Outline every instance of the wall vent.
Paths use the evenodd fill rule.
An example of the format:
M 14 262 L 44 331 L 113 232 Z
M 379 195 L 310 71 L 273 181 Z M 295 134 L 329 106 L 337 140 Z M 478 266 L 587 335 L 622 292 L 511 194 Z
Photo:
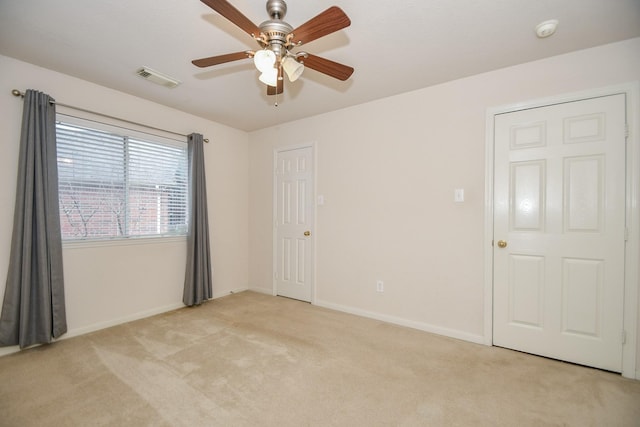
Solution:
M 145 79 L 154 83 L 170 88 L 174 88 L 182 83 L 180 81 L 160 72 L 154 70 L 147 67 L 142 67 L 136 71 L 136 74 Z

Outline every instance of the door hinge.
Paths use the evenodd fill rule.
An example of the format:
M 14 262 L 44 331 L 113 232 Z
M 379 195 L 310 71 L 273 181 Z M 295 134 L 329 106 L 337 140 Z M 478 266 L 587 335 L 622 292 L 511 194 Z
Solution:
M 624 234 L 624 241 L 627 242 L 629 238 L 629 229 L 625 227 Z
M 622 330 L 621 333 L 621 341 L 623 345 L 626 344 L 626 330 Z
M 630 130 L 629 132 L 629 127 L 627 123 L 625 123 L 625 138 L 629 139 Z

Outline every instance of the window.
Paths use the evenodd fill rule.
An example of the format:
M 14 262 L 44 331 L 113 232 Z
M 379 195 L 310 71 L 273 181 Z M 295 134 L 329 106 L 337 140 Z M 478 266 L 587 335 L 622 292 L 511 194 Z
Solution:
M 56 126 L 58 164 L 60 217 L 63 240 L 105 239 L 150 236 L 185 235 L 187 230 L 188 161 L 186 144 L 146 134 L 92 122 L 85 122 L 59 114 Z

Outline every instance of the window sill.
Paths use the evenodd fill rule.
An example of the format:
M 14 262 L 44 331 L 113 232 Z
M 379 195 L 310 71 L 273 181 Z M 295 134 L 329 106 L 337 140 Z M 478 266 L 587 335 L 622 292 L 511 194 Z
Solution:
M 93 240 L 73 240 L 63 241 L 62 244 L 63 249 L 81 249 L 95 247 L 102 247 L 140 245 L 148 245 L 167 244 L 181 242 L 186 242 L 188 236 L 182 235 L 180 236 L 164 236 L 142 237 L 119 238 L 115 239 Z

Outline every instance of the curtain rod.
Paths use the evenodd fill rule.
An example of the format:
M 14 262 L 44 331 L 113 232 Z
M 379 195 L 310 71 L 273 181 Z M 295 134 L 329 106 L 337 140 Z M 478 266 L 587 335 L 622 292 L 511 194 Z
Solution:
M 183 134 L 155 127 L 132 121 L 89 110 L 62 103 L 52 100 L 51 103 L 64 107 L 73 109 L 75 110 L 97 115 L 108 118 L 124 122 L 131 124 L 145 127 L 151 129 L 178 135 L 183 137 L 187 137 L 188 135 Z M 24 98 L 25 93 L 13 88 L 11 92 L 14 96 Z M 208 143 L 210 139 L 203 139 L 204 143 Z

